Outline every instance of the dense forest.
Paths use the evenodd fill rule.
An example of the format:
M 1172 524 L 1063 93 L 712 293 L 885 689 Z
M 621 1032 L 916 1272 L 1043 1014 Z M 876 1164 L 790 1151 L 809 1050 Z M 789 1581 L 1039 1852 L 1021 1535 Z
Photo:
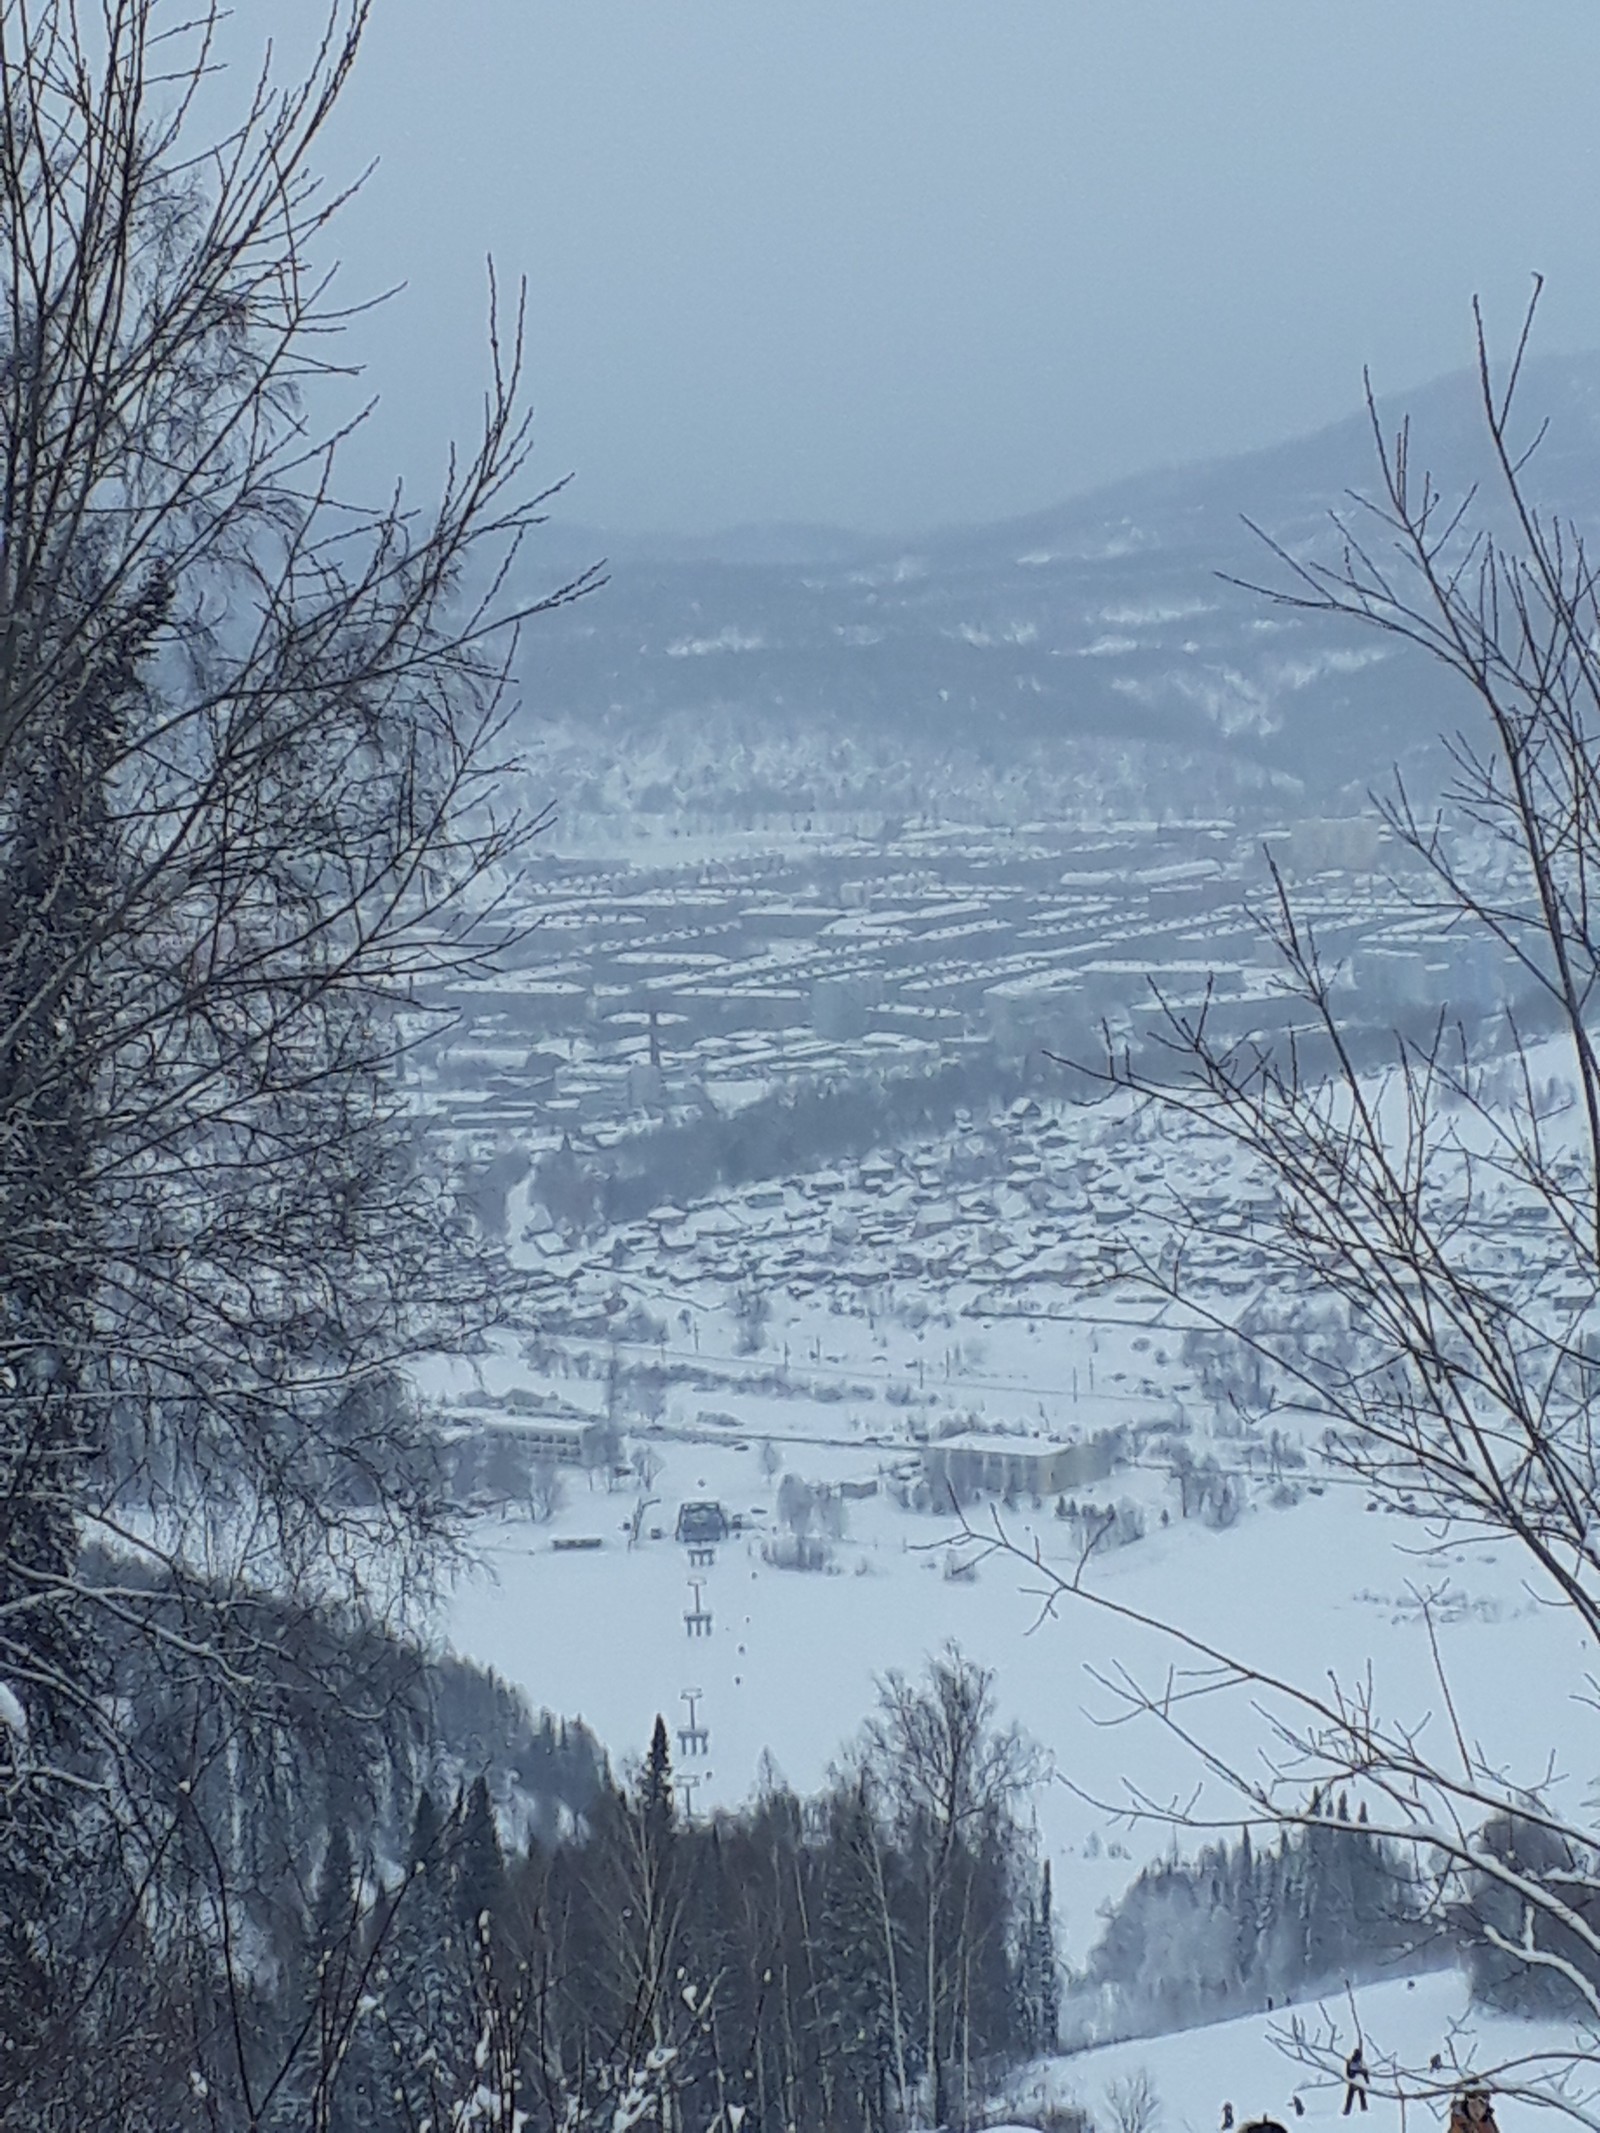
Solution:
M 1044 1770 L 1024 1735 L 997 1722 L 990 1674 L 949 1648 L 914 1682 L 892 1674 L 824 1792 L 802 1799 L 772 1770 L 744 1807 L 689 1818 L 675 1798 L 671 1740 L 659 1717 L 643 1761 L 619 1778 L 584 1728 L 530 1715 L 513 1690 L 462 1662 L 431 1663 L 371 1629 L 325 1630 L 319 1669 L 369 1701 L 357 1722 L 330 1726 L 324 1703 L 271 1729 L 276 1743 L 298 1730 L 299 1754 L 255 1756 L 247 1739 L 207 1740 L 204 1704 L 181 1708 L 165 1675 L 153 1675 L 132 1752 L 167 1756 L 193 1810 L 133 1885 L 125 1847 L 94 1857 L 52 1909 L 51 1952 L 27 1972 L 34 2000 L 54 2017 L 9 2067 L 1 2093 L 20 2123 L 410 2133 L 440 2127 L 627 2128 L 639 2122 L 766 2133 L 809 2123 L 865 2133 L 918 2124 L 973 2126 L 1021 2063 L 1057 2049 L 1196 2025 L 1395 1969 L 1422 1968 L 1471 1935 L 1440 1940 L 1413 1866 L 1338 1800 L 1261 1849 L 1249 1836 L 1147 1867 L 1113 1907 L 1083 1972 L 1068 1976 L 1058 1957 L 1053 1886 L 1026 1819 Z
M 1055 2041 L 1058 1984 L 1049 1890 L 1021 1817 L 1038 1766 L 1023 1736 L 996 1723 L 990 1675 L 949 1651 L 915 1684 L 892 1675 L 831 1788 L 803 1801 L 773 1776 L 746 1808 L 690 1821 L 675 1803 L 669 1737 L 661 1719 L 639 1769 L 617 1781 L 582 1728 L 531 1720 L 504 1686 L 466 1666 L 428 1667 L 365 1630 L 322 1659 L 364 1698 L 390 1691 L 388 1745 L 380 1751 L 369 1713 L 351 1728 L 301 1732 L 298 1755 L 253 1757 L 248 1741 L 206 1739 L 204 1707 L 176 1708 L 164 1676 L 134 1737 L 136 1752 L 171 1755 L 192 1810 L 136 1881 L 126 1846 L 106 1847 L 45 1910 L 52 1933 L 24 1975 L 36 2021 L 19 2020 L 0 2098 L 18 2123 L 193 2129 L 214 2126 L 408 2133 L 449 2126 L 616 2127 L 650 2116 L 664 2127 L 823 2124 L 870 2133 L 920 2120 L 970 2124 L 1003 2070 Z
M 1275 1843 L 1258 1849 L 1247 1828 L 1234 1842 L 1209 1846 L 1190 1859 L 1169 1858 L 1145 1868 L 1113 1910 L 1081 1976 L 1074 1977 L 1062 2011 L 1063 2040 L 1076 2046 L 1116 2036 L 1156 2034 L 1218 2020 L 1397 1970 L 1427 1967 L 1451 1958 L 1414 1860 L 1368 1830 L 1364 1808 L 1351 1817 L 1346 1795 L 1327 1800 L 1313 1796 L 1303 1826 L 1281 1828 Z

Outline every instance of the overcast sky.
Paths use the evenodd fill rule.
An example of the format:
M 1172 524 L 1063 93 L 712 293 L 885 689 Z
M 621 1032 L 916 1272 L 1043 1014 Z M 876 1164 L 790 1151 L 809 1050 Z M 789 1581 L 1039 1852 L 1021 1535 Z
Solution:
M 369 44 L 330 154 L 381 160 L 343 235 L 351 291 L 404 277 L 409 288 L 364 340 L 387 459 L 425 477 L 448 433 L 469 426 L 481 355 L 483 255 L 530 279 L 532 368 L 545 471 L 577 471 L 566 515 L 603 526 L 700 530 L 751 519 L 814 519 L 896 530 L 1024 512 L 1130 471 L 1267 443 L 1349 411 L 1367 361 L 1384 390 L 1419 382 L 1466 359 L 1474 290 L 1509 333 L 1535 268 L 1549 277 L 1541 347 L 1600 345 L 1600 5 L 1590 0 L 974 0 L 377 0 Z M 239 22 L 279 22 L 278 0 L 256 0 Z

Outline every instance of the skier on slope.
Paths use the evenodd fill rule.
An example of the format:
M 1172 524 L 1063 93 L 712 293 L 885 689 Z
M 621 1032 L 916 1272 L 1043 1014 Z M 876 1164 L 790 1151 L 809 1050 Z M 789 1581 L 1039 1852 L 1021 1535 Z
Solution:
M 1360 2041 L 1345 2062 L 1346 2093 L 1341 2116 L 1348 2116 L 1357 2103 L 1364 2114 L 1368 2108 L 1367 2091 L 1369 2083 L 1369 2075 Z

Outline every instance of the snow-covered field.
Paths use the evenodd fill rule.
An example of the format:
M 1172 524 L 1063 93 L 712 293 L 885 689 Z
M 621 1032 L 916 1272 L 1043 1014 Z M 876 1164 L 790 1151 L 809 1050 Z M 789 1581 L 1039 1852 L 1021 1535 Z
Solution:
M 1124 1724 L 1106 1679 L 1122 1667 L 1153 1687 L 1184 1657 L 1155 1632 L 1071 1597 L 1042 1620 L 1041 1573 L 997 1555 L 956 1579 L 945 1568 L 974 1550 L 941 1546 L 951 1522 L 905 1511 L 882 1496 L 851 1504 L 831 1575 L 770 1567 L 754 1531 L 722 1544 L 710 1569 L 694 1569 L 669 1534 L 678 1502 L 705 1496 L 771 1521 L 775 1489 L 752 1438 L 747 1449 L 663 1440 L 654 1511 L 666 1537 L 627 1545 L 632 1496 L 577 1480 L 553 1523 L 487 1522 L 484 1569 L 458 1590 L 450 1624 L 455 1642 L 558 1712 L 584 1717 L 619 1760 L 641 1753 L 658 1710 L 673 1727 L 685 1717 L 682 1691 L 699 1688 L 710 1752 L 678 1763 L 696 1809 L 744 1798 L 759 1781 L 764 1755 L 801 1791 L 821 1785 L 873 1702 L 875 1677 L 894 1667 L 913 1674 L 946 1639 L 995 1670 L 1001 1717 L 1018 1719 L 1050 1752 L 1057 1776 L 1036 1801 L 1041 1842 L 1053 1864 L 1066 1954 L 1079 1959 L 1097 1934 L 1096 1908 L 1169 1842 L 1165 1829 L 1119 1818 L 1134 1790 L 1159 1803 L 1189 1802 L 1200 1776 L 1191 1753 L 1149 1718 Z M 1464 1727 L 1529 1783 L 1544 1776 L 1553 1743 L 1562 1769 L 1584 1776 L 1600 1763 L 1582 1646 L 1524 1583 L 1522 1565 L 1488 1546 L 1417 1558 L 1428 1536 L 1408 1521 L 1366 1512 L 1362 1494 L 1333 1486 L 1289 1509 L 1253 1508 L 1226 1532 L 1179 1519 L 1091 1565 L 1089 1585 L 1111 1602 L 1182 1627 L 1278 1677 L 1324 1686 L 1331 1671 L 1352 1682 L 1370 1672 L 1380 1707 L 1444 1734 L 1445 1716 L 1418 1594 L 1435 1593 L 1439 1642 Z M 1255 1695 L 1236 1691 L 1190 1713 L 1248 1763 L 1268 1742 Z M 866 1477 L 885 1455 L 872 1450 L 787 1446 L 786 1460 L 808 1479 Z M 1075 1561 L 1055 1519 L 1022 1511 L 1006 1520 L 1013 1539 L 1062 1573 Z M 701 1579 L 711 1635 L 688 1635 L 692 1577 Z M 1213 1784 L 1197 1803 L 1226 1826 L 1231 1801 Z M 556 1541 L 588 1536 L 602 1543 L 591 1551 L 558 1550 Z
M 1329 2057 L 1343 2058 L 1359 2034 L 1374 2082 L 1367 2122 L 1377 2133 L 1431 2133 L 1447 2119 L 1447 2102 L 1400 2105 L 1382 2095 L 1386 2065 L 1426 2066 L 1436 2053 L 1441 2057 L 1440 2087 L 1448 2089 L 1453 2074 L 1491 2070 L 1541 2050 L 1571 2051 L 1573 2034 L 1554 2024 L 1526 2023 L 1469 2008 L 1465 1979 L 1450 1971 L 1410 1980 L 1391 1980 L 1348 1993 L 1172 2035 L 1111 2046 L 1042 2064 L 1020 2078 L 1012 2094 L 1019 2120 L 1046 2103 L 1075 2101 L 1105 2121 L 1107 2088 L 1145 2072 L 1154 2086 L 1160 2113 L 1150 2133 L 1216 2133 L 1225 2103 L 1231 2103 L 1238 2125 L 1264 2115 L 1296 2133 L 1332 2124 L 1342 2114 L 1343 2086 L 1325 2070 Z M 1529 2107 L 1511 2100 L 1498 2105 L 1500 2133 L 1526 2133 Z M 1298 2095 L 1304 2116 L 1292 2107 Z

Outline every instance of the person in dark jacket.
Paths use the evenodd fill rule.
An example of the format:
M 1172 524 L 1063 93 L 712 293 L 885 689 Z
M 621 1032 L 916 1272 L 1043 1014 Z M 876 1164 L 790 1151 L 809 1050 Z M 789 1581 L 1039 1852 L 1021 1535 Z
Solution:
M 1453 2102 L 1449 2124 L 1449 2133 L 1498 2133 L 1490 2092 L 1483 2088 L 1471 2088 L 1461 2092 Z
M 1362 2046 L 1359 2042 L 1345 2062 L 1346 2092 L 1342 2114 L 1346 2117 L 1357 2103 L 1364 2114 L 1368 2108 L 1367 2092 L 1369 2077 Z

